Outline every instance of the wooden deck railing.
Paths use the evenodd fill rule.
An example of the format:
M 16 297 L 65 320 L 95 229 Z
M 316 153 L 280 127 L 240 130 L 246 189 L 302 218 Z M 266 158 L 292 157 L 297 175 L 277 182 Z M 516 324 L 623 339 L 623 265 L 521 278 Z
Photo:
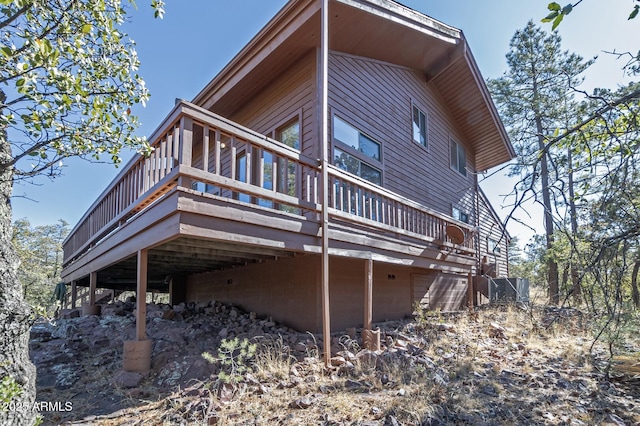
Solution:
M 329 201 L 330 215 L 349 221 L 359 222 L 377 228 L 437 243 L 441 245 L 454 245 L 446 231 L 447 225 L 456 225 L 464 232 L 464 243 L 456 248 L 469 252 L 474 251 L 473 228 L 437 212 L 358 177 L 347 173 L 334 166 L 329 166 L 329 185 L 332 191 L 329 195 Z
M 84 305 L 88 305 L 90 298 L 90 287 L 77 287 L 76 292 L 76 297 L 74 302 L 72 292 L 67 292 L 65 295 L 65 299 L 61 306 L 63 309 L 80 308 Z M 110 289 L 98 289 L 95 294 L 95 300 L 97 304 L 101 304 L 107 299 L 111 301 L 117 296 L 116 290 Z
M 296 150 L 192 104 L 180 101 L 150 138 L 153 151 L 150 157 L 137 156 L 130 161 L 88 210 L 64 242 L 64 264 L 68 263 L 78 257 L 152 203 L 176 187 L 266 208 L 314 219 L 321 208 L 320 168 L 319 161 L 305 156 Z M 447 245 L 446 226 L 454 221 L 421 205 L 331 166 L 329 170 L 330 184 L 330 217 L 346 220 Z M 470 252 L 473 247 L 472 228 L 456 222 L 464 231 L 466 238 L 463 246 Z

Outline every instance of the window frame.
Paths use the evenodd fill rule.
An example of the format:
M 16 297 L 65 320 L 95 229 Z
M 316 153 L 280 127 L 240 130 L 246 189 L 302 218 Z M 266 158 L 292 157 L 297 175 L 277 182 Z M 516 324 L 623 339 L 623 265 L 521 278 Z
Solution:
M 469 224 L 470 216 L 468 212 L 456 205 L 452 205 L 451 213 L 451 217 L 456 220 L 463 223 L 468 224 Z M 466 219 L 467 220 L 463 220 L 463 215 Z
M 299 152 L 303 151 L 302 150 L 302 126 L 301 117 L 299 113 L 293 117 L 276 126 L 272 133 L 275 140 Z M 281 136 L 284 131 L 292 127 L 294 125 L 298 126 L 298 147 L 289 145 L 281 140 Z
M 418 106 L 417 102 L 412 102 L 411 115 L 411 128 L 412 138 L 413 142 L 425 149 L 429 150 L 429 131 L 428 113 Z M 416 111 L 424 116 L 424 129 L 420 128 L 420 115 L 418 115 L 418 130 L 424 138 L 424 143 L 416 139 L 416 126 L 415 115 Z
M 336 149 L 353 158 L 358 161 L 358 174 L 355 174 L 341 168 L 345 172 L 353 174 L 366 181 L 376 185 L 382 186 L 384 181 L 383 150 L 383 144 L 376 139 L 372 137 L 367 133 L 363 131 L 348 120 L 344 119 L 342 115 L 333 113 L 331 124 L 331 139 L 332 143 L 331 152 L 331 162 L 334 166 L 339 167 L 335 161 L 335 153 Z M 336 118 L 357 132 L 359 138 L 361 136 L 378 145 L 379 149 L 379 159 L 370 156 L 339 139 L 335 136 L 336 124 Z M 378 183 L 369 180 L 362 176 L 362 164 L 378 172 L 380 177 L 380 182 Z M 360 143 L 360 139 L 358 139 L 358 143 Z
M 466 150 L 463 145 L 450 136 L 449 139 L 449 158 L 450 168 L 455 171 L 463 177 L 467 177 L 467 159 Z M 462 153 L 464 159 L 462 166 L 460 163 L 461 159 L 459 154 Z M 455 165 L 454 162 L 454 149 L 455 147 Z
M 487 249 L 488 253 L 492 254 L 497 255 L 501 253 L 501 249 L 498 241 L 490 237 L 487 237 Z M 491 247 L 492 243 L 494 245 L 493 250 Z

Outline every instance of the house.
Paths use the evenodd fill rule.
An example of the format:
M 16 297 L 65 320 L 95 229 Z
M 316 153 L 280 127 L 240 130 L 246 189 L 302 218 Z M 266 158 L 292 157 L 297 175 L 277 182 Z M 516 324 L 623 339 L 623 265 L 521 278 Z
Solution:
M 138 290 L 138 336 L 128 351 L 144 354 L 150 346 L 145 334 L 144 297 L 147 291 L 169 291 L 172 302 L 217 300 L 232 303 L 302 330 L 327 332 L 357 325 L 369 330 L 372 322 L 409 316 L 418 303 L 433 309 L 456 310 L 477 299 L 472 277 L 487 273 L 507 274 L 508 237 L 478 185 L 478 173 L 510 160 L 515 154 L 462 32 L 390 0 L 291 0 L 191 102 L 179 101 L 149 139 L 155 149 L 149 158 L 134 157 L 91 206 L 64 242 L 64 280 L 71 283 L 74 300 L 80 287 L 89 289 L 85 313 L 95 312 L 96 289 Z

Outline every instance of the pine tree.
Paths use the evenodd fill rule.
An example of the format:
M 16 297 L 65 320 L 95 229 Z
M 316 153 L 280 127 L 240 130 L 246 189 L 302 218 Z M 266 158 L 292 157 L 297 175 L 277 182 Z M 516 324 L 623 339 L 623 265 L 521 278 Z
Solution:
M 501 78 L 489 81 L 489 86 L 518 154 L 517 162 L 511 173 L 521 176 L 520 191 L 532 192 L 536 201 L 542 205 L 547 252 L 547 275 L 550 303 L 559 304 L 559 281 L 558 264 L 551 254 L 555 238 L 554 212 L 557 206 L 552 193 L 554 182 L 562 178 L 557 171 L 555 157 L 560 154 L 547 144 L 557 130 L 564 127 L 573 104 L 572 96 L 574 88 L 582 81 L 581 74 L 592 62 L 561 49 L 561 39 L 557 33 L 548 34 L 530 21 L 524 29 L 517 31 L 511 40 L 510 49 L 506 56 L 509 69 Z

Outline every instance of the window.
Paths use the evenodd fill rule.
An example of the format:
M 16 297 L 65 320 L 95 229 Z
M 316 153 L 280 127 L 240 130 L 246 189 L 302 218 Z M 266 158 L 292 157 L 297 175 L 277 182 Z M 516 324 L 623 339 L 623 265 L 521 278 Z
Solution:
M 297 150 L 300 150 L 300 125 L 298 119 L 292 121 L 277 129 L 276 132 L 275 139 Z
M 456 142 L 452 139 L 450 139 L 450 166 L 464 176 L 468 175 L 467 174 L 466 169 L 466 154 L 463 146 Z
M 417 143 L 427 148 L 427 123 L 426 114 L 415 105 L 413 105 L 413 140 Z
M 263 167 L 262 174 L 262 182 L 263 188 L 271 190 L 275 188 L 276 192 L 286 194 L 294 197 L 298 196 L 298 168 L 295 162 L 289 160 L 288 158 L 279 156 L 267 151 L 262 150 L 260 155 L 262 156 Z M 275 129 L 272 135 L 275 139 L 292 148 L 300 151 L 301 145 L 301 128 L 299 117 L 298 117 Z M 278 209 L 284 211 L 298 213 L 299 209 L 286 205 L 263 199 L 257 199 L 260 206 Z M 260 176 L 260 168 L 258 162 L 256 165 L 255 175 Z
M 344 152 L 338 148 L 334 148 L 334 164 L 338 167 L 343 170 L 361 177 L 377 185 L 381 185 L 381 171 L 374 168 L 359 159 Z
M 491 238 L 488 238 L 487 242 L 488 248 L 488 252 L 491 253 L 500 253 L 500 248 L 497 241 Z
M 382 185 L 382 171 L 374 165 L 381 162 L 381 145 L 346 122 L 338 117 L 334 115 L 333 126 L 333 135 L 335 143 L 334 152 L 334 164 L 338 167 L 348 172 L 359 176 L 375 184 Z
M 247 159 L 246 152 L 242 151 L 244 152 L 239 153 L 236 159 L 236 181 L 243 182 L 247 183 L 247 176 L 248 178 L 247 169 Z M 251 202 L 251 197 L 247 194 L 242 193 L 238 193 L 235 199 L 245 202 Z
M 377 161 L 381 161 L 381 149 L 380 144 L 376 142 L 361 132 L 338 117 L 334 117 L 334 139 L 346 145 L 351 147 L 365 155 Z
M 468 214 L 457 207 L 453 206 L 455 207 L 452 207 L 452 217 L 457 220 L 465 223 L 469 223 L 469 216 Z

